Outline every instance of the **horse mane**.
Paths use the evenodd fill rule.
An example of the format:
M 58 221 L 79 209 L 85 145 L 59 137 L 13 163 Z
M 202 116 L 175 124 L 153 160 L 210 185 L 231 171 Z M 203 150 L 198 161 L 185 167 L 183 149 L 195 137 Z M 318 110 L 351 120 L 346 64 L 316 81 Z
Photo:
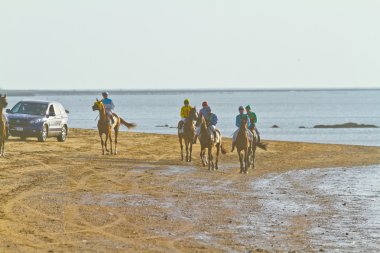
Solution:
M 248 130 L 247 126 L 247 122 L 248 123 L 246 119 L 243 119 L 239 128 L 239 131 L 236 138 L 236 143 L 240 143 L 241 139 L 241 138 L 248 139 L 247 128 Z
M 107 119 L 107 115 L 106 112 L 105 107 L 102 101 L 98 101 L 95 103 L 97 103 L 100 115 L 101 116 L 105 117 L 103 118 L 109 120 Z
M 201 118 L 201 130 L 207 130 L 207 126 L 205 117 L 202 115 Z

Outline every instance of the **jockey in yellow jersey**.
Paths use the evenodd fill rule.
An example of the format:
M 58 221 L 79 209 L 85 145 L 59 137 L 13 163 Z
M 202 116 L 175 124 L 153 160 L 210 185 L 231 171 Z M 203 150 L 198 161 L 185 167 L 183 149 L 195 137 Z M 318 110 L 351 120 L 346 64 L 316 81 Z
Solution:
M 180 114 L 181 120 L 178 127 L 179 127 L 180 132 L 183 132 L 183 126 L 185 122 L 189 116 L 190 112 L 192 108 L 190 105 L 189 99 L 185 99 L 184 102 L 184 104 L 181 109 Z

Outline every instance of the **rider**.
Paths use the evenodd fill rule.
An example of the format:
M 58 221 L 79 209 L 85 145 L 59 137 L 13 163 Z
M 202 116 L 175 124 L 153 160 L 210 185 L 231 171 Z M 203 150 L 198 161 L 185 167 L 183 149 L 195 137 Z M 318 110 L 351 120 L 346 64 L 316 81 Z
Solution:
M 250 121 L 250 125 L 249 129 L 256 132 L 258 140 L 257 140 L 260 144 L 260 134 L 257 128 L 256 129 L 257 117 L 255 113 L 256 112 L 251 111 L 251 109 L 250 105 L 248 105 L 245 107 L 247 114 L 247 115 Z
M 114 123 L 114 119 L 112 115 L 113 113 L 113 111 L 112 111 L 115 107 L 114 103 L 113 103 L 112 99 L 108 98 L 109 97 L 109 93 L 107 92 L 103 92 L 102 95 L 103 96 L 102 103 L 103 103 L 107 114 L 113 125 Z
M 192 108 L 192 106 L 190 106 L 189 99 L 185 99 L 184 102 L 184 107 L 183 105 L 180 112 L 181 120 L 178 127 L 179 127 L 180 131 L 183 131 L 183 126 L 189 116 L 190 112 Z
M 234 150 L 235 146 L 236 139 L 241 125 L 242 119 L 246 119 L 247 120 L 248 128 L 250 127 L 250 122 L 248 119 L 248 118 L 247 114 L 244 114 L 244 108 L 243 106 L 239 106 L 238 111 L 239 109 L 239 113 L 236 117 L 236 121 L 235 124 L 238 129 L 235 131 L 233 135 L 232 148 L 231 152 Z M 247 134 L 250 141 L 251 143 L 253 140 L 253 136 L 252 132 L 248 129 L 247 130 Z
M 201 116 L 205 117 L 206 120 L 207 118 L 209 113 L 211 113 L 211 109 L 208 105 L 208 102 L 206 101 L 205 100 L 202 104 L 202 108 L 199 112 L 198 119 L 201 119 Z M 200 133 L 201 125 L 200 121 L 198 121 L 196 127 L 196 134 L 194 140 L 194 144 L 195 144 L 198 137 Z
M 218 121 L 218 119 L 216 115 L 217 114 L 212 113 L 211 108 L 210 109 L 208 114 L 205 118 L 207 123 L 208 128 L 212 130 L 214 138 L 215 141 L 216 135 L 216 125 Z

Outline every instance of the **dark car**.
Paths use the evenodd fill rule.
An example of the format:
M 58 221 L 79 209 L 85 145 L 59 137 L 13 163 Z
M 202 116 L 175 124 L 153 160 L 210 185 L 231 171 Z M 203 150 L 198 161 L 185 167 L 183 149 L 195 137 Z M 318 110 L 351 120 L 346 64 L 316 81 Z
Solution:
M 37 137 L 40 142 L 46 141 L 47 137 L 56 137 L 58 141 L 62 142 L 66 140 L 68 133 L 68 112 L 60 103 L 44 101 L 26 101 L 24 100 L 17 103 L 11 110 L 7 109 L 7 115 L 10 135 L 23 138 L 32 137 Z

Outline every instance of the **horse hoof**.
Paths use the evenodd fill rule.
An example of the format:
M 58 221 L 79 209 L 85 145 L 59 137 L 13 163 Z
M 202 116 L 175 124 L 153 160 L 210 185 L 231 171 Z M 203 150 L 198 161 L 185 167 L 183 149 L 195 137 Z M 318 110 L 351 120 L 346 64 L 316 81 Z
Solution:
M 245 171 L 245 174 L 248 174 L 248 171 Z
M 244 173 L 242 172 L 244 171 L 240 170 L 240 174 Z

